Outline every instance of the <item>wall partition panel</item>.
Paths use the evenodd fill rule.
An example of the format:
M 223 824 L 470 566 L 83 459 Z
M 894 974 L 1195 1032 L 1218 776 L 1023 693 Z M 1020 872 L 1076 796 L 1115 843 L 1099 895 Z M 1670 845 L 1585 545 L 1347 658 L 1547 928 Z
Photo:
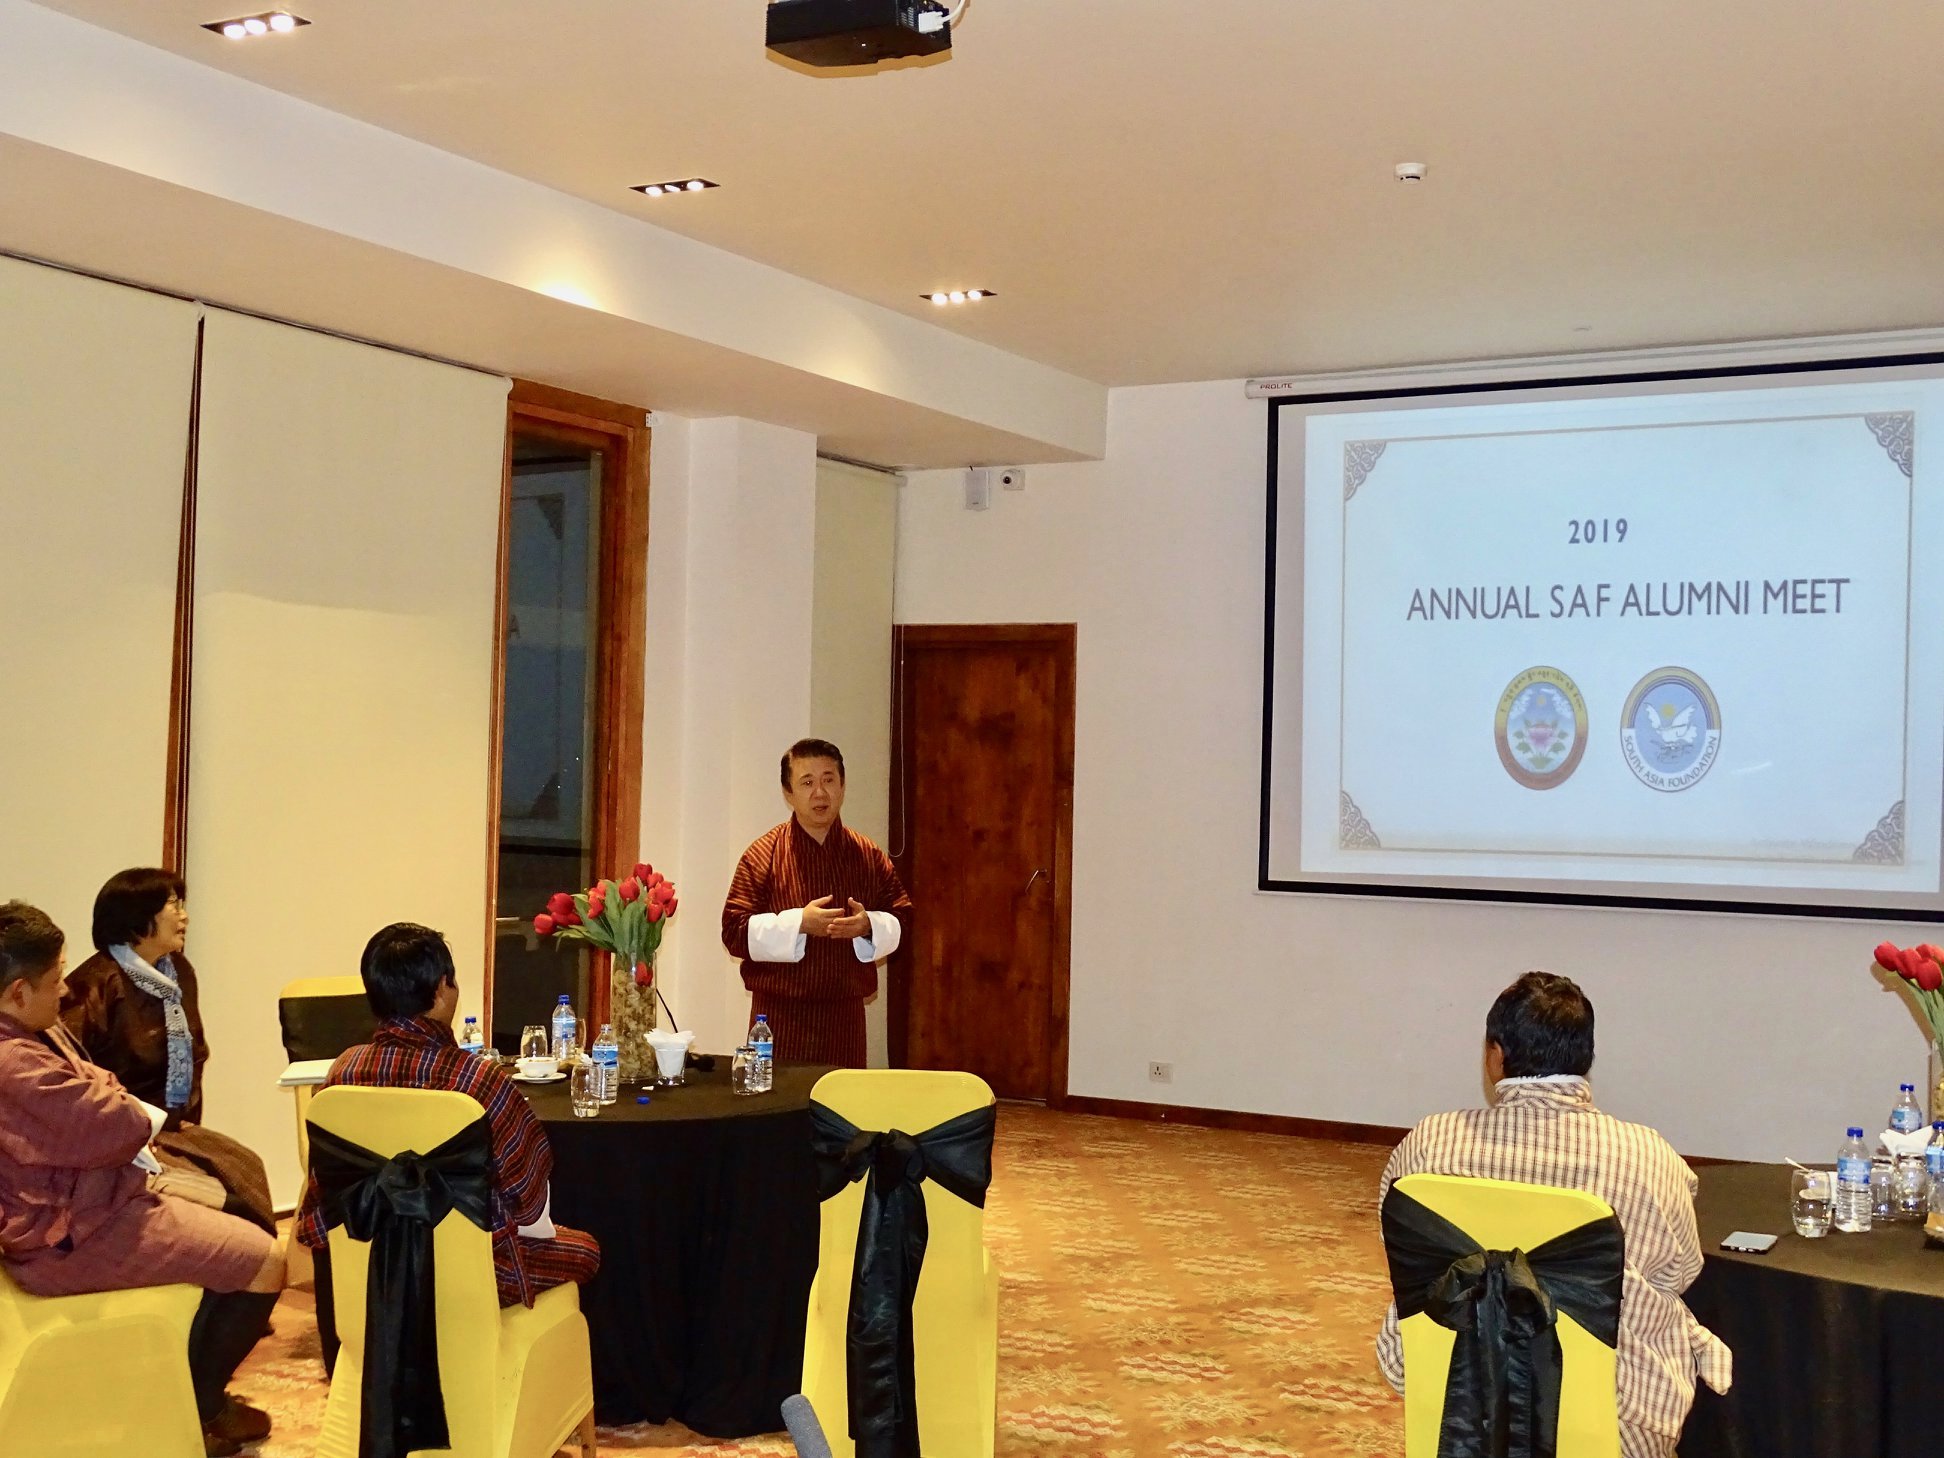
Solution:
M 70 965 L 88 955 L 93 893 L 117 869 L 156 862 L 162 856 L 177 566 L 198 309 L 185 302 L 0 257 L 0 673 L 7 709 L 0 717 L 0 900 L 17 897 L 42 905 L 68 934 Z
M 275 1017 L 279 987 L 296 976 L 354 974 L 369 934 L 392 920 L 418 921 L 444 931 L 457 960 L 464 1007 L 479 1007 L 484 955 L 497 572 L 508 380 L 212 309 L 206 326 L 200 420 L 187 866 L 193 916 L 191 939 L 214 1056 L 208 1068 L 209 1121 L 261 1150 L 281 1201 L 296 1192 L 291 1111 L 274 1090 L 283 1061 Z

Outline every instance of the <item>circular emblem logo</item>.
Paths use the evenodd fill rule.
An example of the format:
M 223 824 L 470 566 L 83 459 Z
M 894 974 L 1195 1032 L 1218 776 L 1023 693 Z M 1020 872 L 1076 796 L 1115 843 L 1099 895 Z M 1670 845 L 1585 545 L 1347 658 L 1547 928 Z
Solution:
M 1496 744 L 1501 763 L 1514 780 L 1532 790 L 1556 788 L 1573 774 L 1583 757 L 1588 720 L 1584 700 L 1573 679 L 1553 667 L 1535 666 L 1513 677 L 1499 700 L 1496 717 Z
M 1709 686 L 1695 673 L 1678 667 L 1663 667 L 1643 677 L 1627 698 L 1621 726 L 1621 748 L 1629 768 L 1642 783 L 1657 791 L 1671 793 L 1688 790 L 1708 773 L 1718 756 L 1722 722 L 1717 702 Z

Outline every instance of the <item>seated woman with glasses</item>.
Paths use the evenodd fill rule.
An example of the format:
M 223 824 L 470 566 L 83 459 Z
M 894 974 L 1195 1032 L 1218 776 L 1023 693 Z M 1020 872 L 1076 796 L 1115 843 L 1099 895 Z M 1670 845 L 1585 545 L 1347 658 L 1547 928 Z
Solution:
M 92 1062 L 114 1074 L 129 1093 L 167 1112 L 167 1121 L 152 1146 L 165 1168 L 156 1185 L 169 1192 L 217 1206 L 275 1233 L 276 1225 L 264 1166 L 259 1155 L 240 1143 L 203 1125 L 202 1071 L 210 1052 L 204 1034 L 196 972 L 183 953 L 189 921 L 184 880 L 170 871 L 137 867 L 112 876 L 96 896 L 91 929 L 96 952 L 68 975 L 61 1020 Z

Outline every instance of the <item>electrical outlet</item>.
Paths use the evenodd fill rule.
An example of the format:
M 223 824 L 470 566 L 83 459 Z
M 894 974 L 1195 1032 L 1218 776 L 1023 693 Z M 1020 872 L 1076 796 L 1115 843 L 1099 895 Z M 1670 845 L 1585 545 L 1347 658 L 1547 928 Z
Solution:
M 1172 1063 L 1157 1061 L 1148 1063 L 1148 1074 L 1150 1081 L 1167 1084 L 1172 1082 Z

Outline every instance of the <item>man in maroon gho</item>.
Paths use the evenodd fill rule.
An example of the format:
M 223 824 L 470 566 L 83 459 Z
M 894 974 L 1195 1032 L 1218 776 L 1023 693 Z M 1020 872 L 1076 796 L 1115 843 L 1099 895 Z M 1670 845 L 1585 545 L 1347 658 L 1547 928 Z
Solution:
M 840 819 L 846 779 L 841 751 L 826 740 L 804 739 L 791 746 L 781 760 L 782 791 L 792 817 L 754 842 L 740 859 L 723 911 L 723 943 L 740 961 L 743 980 L 753 997 L 752 1015 L 769 1019 L 776 1058 L 861 1068 L 866 1061 L 864 1005 L 878 988 L 877 963 L 894 954 L 908 930 L 914 908 L 889 859 L 872 840 L 847 828 Z

